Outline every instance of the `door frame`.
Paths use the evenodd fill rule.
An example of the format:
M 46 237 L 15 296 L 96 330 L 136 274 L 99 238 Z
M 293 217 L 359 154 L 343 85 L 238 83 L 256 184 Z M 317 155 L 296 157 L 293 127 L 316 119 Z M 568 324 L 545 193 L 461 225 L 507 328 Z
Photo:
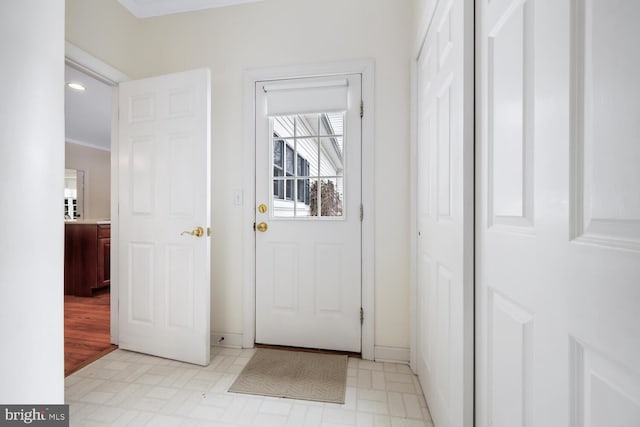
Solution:
M 119 341 L 118 330 L 118 305 L 119 301 L 118 266 L 118 232 L 119 228 L 118 207 L 119 194 L 118 179 L 118 116 L 119 94 L 118 84 L 125 81 L 132 80 L 127 75 L 73 44 L 65 41 L 65 62 L 98 79 L 113 87 L 112 92 L 111 148 L 110 153 L 110 179 L 111 243 L 110 247 L 111 251 L 110 274 L 111 279 L 110 294 L 110 342 L 117 345 Z
M 254 229 L 256 192 L 255 185 L 255 140 L 255 88 L 256 82 L 282 79 L 352 74 L 362 74 L 362 99 L 364 103 L 364 115 L 362 119 L 362 202 L 364 210 L 361 239 L 362 255 L 362 282 L 361 305 L 364 311 L 364 317 L 361 333 L 361 353 L 363 359 L 374 360 L 374 328 L 375 324 L 374 301 L 375 282 L 374 269 L 375 254 L 374 227 L 375 222 L 374 187 L 375 134 L 374 129 L 375 106 L 374 97 L 374 80 L 375 62 L 367 59 L 355 61 L 252 69 L 245 71 L 244 76 L 243 129 L 243 156 L 246 167 L 243 174 L 244 201 L 243 220 L 243 323 L 242 346 L 247 349 L 255 346 L 256 314 L 255 310 L 256 284 L 255 276 L 256 258 L 255 235 Z
M 461 80 L 465 87 L 472 88 L 464 90 L 464 115 L 470 119 L 465 124 L 463 142 L 465 150 L 470 145 L 473 149 L 470 153 L 466 153 L 463 160 L 466 169 L 471 169 L 471 182 L 464 182 L 463 209 L 465 213 L 463 232 L 464 245 L 463 250 L 465 258 L 464 273 L 469 279 L 463 283 L 465 295 L 463 297 L 464 311 L 467 316 L 461 323 L 465 329 L 463 335 L 464 345 L 474 351 L 464 355 L 463 392 L 464 407 L 463 422 L 465 426 L 473 426 L 475 422 L 476 378 L 475 366 L 476 356 L 476 297 L 475 293 L 476 259 L 477 254 L 476 247 L 476 180 L 477 174 L 475 153 L 476 117 L 476 75 L 475 56 L 476 48 L 475 35 L 476 31 L 475 2 L 471 0 L 462 0 L 465 7 L 463 21 L 473 25 L 472 30 L 465 32 L 463 43 L 464 61 L 473 65 L 465 68 Z M 411 184 L 410 227 L 410 302 L 409 320 L 410 324 L 410 369 L 417 374 L 417 362 L 418 306 L 417 291 L 418 275 L 417 260 L 418 242 L 417 205 L 418 193 L 417 186 L 418 172 L 417 155 L 418 133 L 418 62 L 429 33 L 432 29 L 433 21 L 439 2 L 435 1 L 418 19 L 418 28 L 413 40 L 411 60 L 410 123 L 410 180 Z

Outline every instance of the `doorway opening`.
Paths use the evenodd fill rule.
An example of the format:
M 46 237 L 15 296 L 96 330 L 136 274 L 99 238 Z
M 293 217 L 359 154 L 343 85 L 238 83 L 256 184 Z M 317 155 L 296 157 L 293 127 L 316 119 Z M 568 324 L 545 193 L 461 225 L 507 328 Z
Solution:
M 64 341 L 65 377 L 117 348 L 112 336 L 111 253 L 111 139 L 115 82 L 83 65 L 83 61 L 75 61 L 79 51 L 67 44 L 67 56 L 65 60 L 65 181 L 64 208 L 65 234 Z

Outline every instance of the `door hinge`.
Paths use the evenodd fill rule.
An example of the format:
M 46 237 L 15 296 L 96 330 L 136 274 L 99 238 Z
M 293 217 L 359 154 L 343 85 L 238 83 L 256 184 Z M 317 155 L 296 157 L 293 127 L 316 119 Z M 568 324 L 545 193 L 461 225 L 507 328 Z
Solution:
M 360 309 L 360 321 L 361 325 L 363 324 L 364 320 L 364 311 L 362 307 Z
M 363 100 L 361 100 L 360 107 L 360 118 L 363 118 L 364 114 L 364 104 Z
M 360 221 L 363 222 L 364 214 L 364 209 L 362 203 L 360 206 Z

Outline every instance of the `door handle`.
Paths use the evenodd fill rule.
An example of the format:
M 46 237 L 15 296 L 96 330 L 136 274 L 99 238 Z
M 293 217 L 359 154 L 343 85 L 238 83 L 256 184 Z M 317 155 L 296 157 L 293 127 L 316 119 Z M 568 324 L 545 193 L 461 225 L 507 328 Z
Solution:
M 198 237 L 200 237 L 204 234 L 204 230 L 203 227 L 198 227 L 191 231 L 184 231 L 180 233 L 181 236 L 186 234 L 191 235 Z
M 268 228 L 268 225 L 264 222 L 260 222 L 260 223 L 256 225 L 256 230 L 260 232 L 266 232 Z

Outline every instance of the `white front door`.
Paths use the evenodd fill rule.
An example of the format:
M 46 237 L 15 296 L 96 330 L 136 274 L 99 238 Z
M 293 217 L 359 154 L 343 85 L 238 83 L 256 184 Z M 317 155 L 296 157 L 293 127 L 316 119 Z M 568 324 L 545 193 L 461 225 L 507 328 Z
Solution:
M 481 427 L 565 426 L 586 427 L 626 427 L 640 425 L 640 105 L 640 51 L 636 45 L 640 37 L 640 2 L 625 0 L 494 0 L 478 2 L 479 79 L 477 162 L 478 169 L 477 352 L 477 425 Z
M 202 365 L 209 364 L 210 346 L 210 241 L 207 234 L 210 223 L 210 74 L 207 68 L 124 83 L 120 84 L 119 155 L 118 161 L 119 193 L 119 264 L 118 273 L 119 295 L 119 344 L 121 348 Z
M 360 115 L 361 75 L 343 75 L 333 77 L 257 82 L 256 89 L 256 343 L 361 352 L 361 119 Z
M 417 187 L 417 217 L 416 344 L 416 369 L 435 425 L 439 427 L 460 427 L 473 425 L 473 132 L 473 3 L 465 0 L 455 0 L 446 2 L 439 2 L 416 63 L 417 91 Z

